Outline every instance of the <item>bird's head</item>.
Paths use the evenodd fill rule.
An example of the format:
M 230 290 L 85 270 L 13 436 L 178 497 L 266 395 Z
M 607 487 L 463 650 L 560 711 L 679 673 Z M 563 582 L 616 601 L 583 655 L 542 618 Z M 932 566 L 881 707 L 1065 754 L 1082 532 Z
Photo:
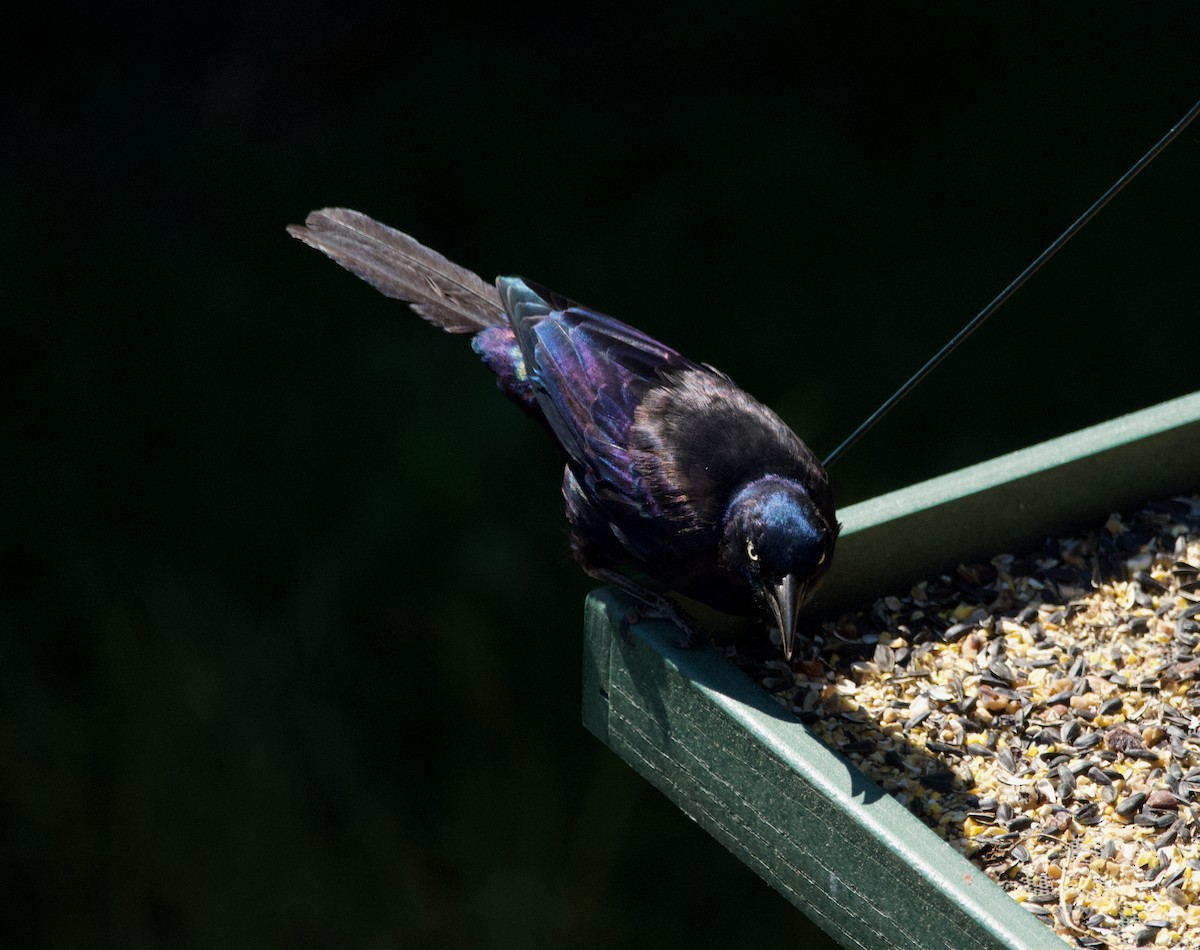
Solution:
M 748 483 L 733 498 L 726 509 L 721 546 L 721 562 L 725 569 L 741 577 L 748 584 L 756 599 L 780 630 L 784 655 L 790 660 L 794 647 L 797 612 L 817 589 L 829 568 L 839 526 L 819 508 L 805 488 L 796 481 L 775 476 L 767 476 Z

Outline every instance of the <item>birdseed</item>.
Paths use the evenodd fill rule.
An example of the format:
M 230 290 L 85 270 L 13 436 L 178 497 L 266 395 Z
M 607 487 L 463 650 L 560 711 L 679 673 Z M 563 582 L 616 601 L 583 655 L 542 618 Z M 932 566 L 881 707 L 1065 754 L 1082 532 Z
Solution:
M 1004 554 L 916 584 L 906 595 L 890 595 L 809 631 L 793 664 L 746 644 L 729 649 L 732 657 L 780 702 L 1065 939 L 1079 947 L 1200 946 L 1200 496 L 1155 502 L 1127 518 L 1115 515 L 1087 536 L 1047 541 L 1041 550 L 1020 556 Z

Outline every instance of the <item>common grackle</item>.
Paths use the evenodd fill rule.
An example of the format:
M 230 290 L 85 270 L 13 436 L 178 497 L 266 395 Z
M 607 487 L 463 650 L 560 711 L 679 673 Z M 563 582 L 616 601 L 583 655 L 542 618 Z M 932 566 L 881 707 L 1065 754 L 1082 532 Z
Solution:
M 500 390 L 551 431 L 566 455 L 563 488 L 573 553 L 588 574 L 629 591 L 644 607 L 638 615 L 670 618 L 693 640 L 697 625 L 667 596 L 673 591 L 727 613 L 759 615 L 780 630 L 784 655 L 792 658 L 798 610 L 816 590 L 830 566 L 839 528 L 826 472 L 810 449 L 772 412 L 711 366 L 696 363 L 634 328 L 520 278 L 502 277 L 492 286 L 405 235 L 350 209 L 323 209 L 287 230 L 389 296 L 409 303 L 418 314 L 448 332 L 473 334 L 472 346 L 498 378 Z

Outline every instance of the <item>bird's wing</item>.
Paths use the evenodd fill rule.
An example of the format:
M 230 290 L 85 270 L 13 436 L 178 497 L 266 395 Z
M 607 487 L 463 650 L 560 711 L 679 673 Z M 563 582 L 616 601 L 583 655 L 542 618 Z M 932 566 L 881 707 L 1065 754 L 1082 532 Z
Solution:
M 518 279 L 506 278 L 497 283 L 535 386 L 539 408 L 577 471 L 582 473 L 598 497 L 620 498 L 634 505 L 647 505 L 648 499 L 640 497 L 629 444 L 629 434 L 637 408 L 650 390 L 662 384 L 666 376 L 702 367 L 635 328 L 603 314 L 588 309 L 540 287 Z

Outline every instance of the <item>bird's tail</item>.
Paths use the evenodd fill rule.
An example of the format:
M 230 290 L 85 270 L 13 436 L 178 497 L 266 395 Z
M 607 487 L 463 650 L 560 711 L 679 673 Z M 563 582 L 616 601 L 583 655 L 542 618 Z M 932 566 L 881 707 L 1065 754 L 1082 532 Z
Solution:
M 350 209 L 328 208 L 310 212 L 304 226 L 292 225 L 287 230 L 292 236 L 317 249 L 385 295 L 408 303 L 425 319 L 450 333 L 475 333 L 489 326 L 503 326 L 508 322 L 497 289 L 472 272 L 459 266 L 405 234 Z

